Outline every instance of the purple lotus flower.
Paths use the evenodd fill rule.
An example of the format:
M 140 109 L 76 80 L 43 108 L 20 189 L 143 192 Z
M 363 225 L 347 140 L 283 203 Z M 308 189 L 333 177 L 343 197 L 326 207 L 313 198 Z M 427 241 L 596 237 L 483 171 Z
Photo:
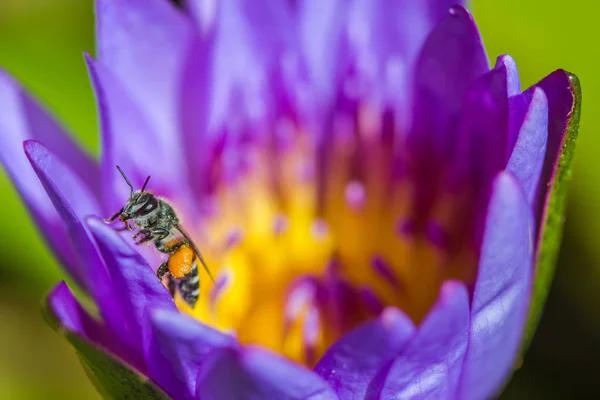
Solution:
M 168 396 L 178 399 L 432 398 L 483 399 L 496 394 L 510 374 L 522 340 L 534 287 L 533 278 L 548 217 L 568 124 L 576 122 L 574 77 L 560 69 L 522 93 L 514 60 L 501 55 L 491 70 L 475 24 L 466 9 L 447 1 L 300 0 L 296 2 L 231 0 L 219 2 L 189 0 L 181 10 L 165 0 L 97 0 L 97 59 L 86 57 L 101 119 L 102 152 L 99 163 L 88 155 L 6 74 L 0 75 L 0 158 L 48 242 L 74 281 L 97 306 L 98 316 L 81 306 L 65 283 L 58 284 L 48 297 L 49 316 L 75 347 L 100 391 L 111 396 Z M 154 272 L 164 257 L 152 246 L 135 246 L 130 232 L 118 232 L 101 220 L 119 210 L 128 198 L 128 187 L 114 165 L 119 164 L 137 189 L 150 174 L 148 189 L 171 203 L 210 265 L 216 282 L 201 274 L 201 297 L 193 310 L 159 283 Z

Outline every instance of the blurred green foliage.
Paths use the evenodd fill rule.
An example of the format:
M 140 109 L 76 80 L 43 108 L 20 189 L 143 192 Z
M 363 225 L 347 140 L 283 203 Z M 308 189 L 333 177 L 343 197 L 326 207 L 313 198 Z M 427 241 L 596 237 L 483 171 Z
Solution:
M 577 74 L 581 80 L 584 98 L 580 134 L 571 189 L 566 241 L 546 312 L 523 369 L 517 373 L 504 397 L 511 398 L 546 398 L 553 394 L 558 397 L 574 388 L 589 394 L 590 386 L 577 368 L 585 369 L 600 345 L 600 303 L 595 299 L 600 290 L 600 248 L 595 242 L 600 235 L 600 187 L 594 184 L 600 181 L 597 153 L 600 149 L 600 137 L 593 134 L 600 121 L 594 110 L 600 101 L 600 77 L 595 64 L 600 58 L 600 47 L 597 43 L 597 2 L 590 0 L 574 0 L 568 3 L 560 0 L 475 0 L 472 8 L 492 60 L 498 54 L 509 53 L 517 60 L 524 88 L 557 68 L 564 68 Z M 0 319 L 2 323 L 0 338 L 4 350 L 0 354 L 0 398 L 58 398 L 87 399 L 96 396 L 68 344 L 46 327 L 40 315 L 39 302 L 45 292 L 62 277 L 62 273 L 36 232 L 4 172 L 0 172 L 0 219 L 4 228 L 0 233 Z M 65 125 L 85 148 L 96 155 L 98 148 L 96 111 L 81 52 L 93 52 L 93 9 L 91 0 L 0 0 L 0 65 L 16 77 L 39 98 Z M 549 369 L 549 363 L 564 362 L 563 369 Z M 553 382 L 544 376 L 553 372 Z M 562 319 L 567 312 L 569 321 Z M 598 369 L 591 361 L 590 367 Z

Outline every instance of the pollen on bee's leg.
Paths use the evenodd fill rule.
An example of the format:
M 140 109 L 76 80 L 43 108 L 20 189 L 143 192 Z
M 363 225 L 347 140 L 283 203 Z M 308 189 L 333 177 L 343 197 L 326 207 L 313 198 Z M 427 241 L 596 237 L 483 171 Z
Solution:
M 359 293 L 362 304 L 370 314 L 376 316 L 380 314 L 384 308 L 384 304 L 374 290 L 369 287 L 359 287 Z
M 393 288 L 397 289 L 401 289 L 401 284 L 397 276 L 387 262 L 381 257 L 381 256 L 377 255 L 372 257 L 371 262 L 371 266 L 373 271 L 380 277 L 390 284 Z
M 366 201 L 366 190 L 364 186 L 361 182 L 355 181 L 351 181 L 346 185 L 345 192 L 345 199 L 346 203 L 350 209 L 356 212 L 360 211 L 364 208 Z
M 303 329 L 302 333 L 303 339 L 304 355 L 306 364 L 311 366 L 315 364 L 316 360 L 316 353 L 318 342 L 320 338 L 322 329 L 320 319 L 320 313 L 317 307 L 313 306 L 307 310 L 303 323 Z
M 216 306 L 218 301 L 223 295 L 230 286 L 233 279 L 233 271 L 229 268 L 222 268 L 219 272 L 216 278 L 215 284 L 211 287 L 209 295 L 209 305 L 211 312 L 216 313 Z

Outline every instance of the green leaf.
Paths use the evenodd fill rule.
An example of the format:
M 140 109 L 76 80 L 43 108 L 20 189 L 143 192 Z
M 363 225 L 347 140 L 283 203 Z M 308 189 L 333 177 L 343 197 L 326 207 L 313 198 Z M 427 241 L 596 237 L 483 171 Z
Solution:
M 548 177 L 543 177 L 549 185 L 541 212 L 541 226 L 537 240 L 536 263 L 532 297 L 522 347 L 522 355 L 527 349 L 532 339 L 540 319 L 554 273 L 562 237 L 568 182 L 571 175 L 571 163 L 578 133 L 581 103 L 581 90 L 578 78 L 573 74 L 560 70 L 550 75 L 539 84 L 545 89 L 549 102 L 550 114 L 555 116 L 555 120 L 549 119 L 549 150 L 552 146 L 552 128 L 557 130 L 554 140 L 560 140 L 557 154 L 549 154 L 551 165 Z M 561 95 L 567 94 L 566 89 L 570 92 L 570 101 L 562 101 Z M 546 80 L 548 87 L 543 87 Z
M 42 309 L 44 317 L 50 326 L 58 333 L 66 338 L 74 348 L 88 376 L 98 391 L 104 398 L 111 399 L 171 399 L 146 377 L 129 366 L 123 361 L 86 339 L 62 326 L 46 301 Z

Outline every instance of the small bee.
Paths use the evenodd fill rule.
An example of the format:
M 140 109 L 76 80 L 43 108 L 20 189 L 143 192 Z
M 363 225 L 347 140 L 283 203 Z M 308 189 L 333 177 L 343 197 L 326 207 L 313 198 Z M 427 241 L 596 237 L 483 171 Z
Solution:
M 151 176 L 147 177 L 140 191 L 135 191 L 133 186 L 119 166 L 116 166 L 131 190 L 130 197 L 125 206 L 105 222 L 110 223 L 117 218 L 126 225 L 122 230 L 134 230 L 130 224 L 131 220 L 139 230 L 133 236 L 134 241 L 140 237 L 136 244 L 153 242 L 158 250 L 169 255 L 168 260 L 160 265 L 157 271 L 157 276 L 161 281 L 168 273 L 168 285 L 171 295 L 174 296 L 177 287 L 181 296 L 190 307 L 194 307 L 198 299 L 200 288 L 200 282 L 196 260 L 199 259 L 210 278 L 215 282 L 201 254 L 186 232 L 179 226 L 179 220 L 172 207 L 165 201 L 144 190 Z

